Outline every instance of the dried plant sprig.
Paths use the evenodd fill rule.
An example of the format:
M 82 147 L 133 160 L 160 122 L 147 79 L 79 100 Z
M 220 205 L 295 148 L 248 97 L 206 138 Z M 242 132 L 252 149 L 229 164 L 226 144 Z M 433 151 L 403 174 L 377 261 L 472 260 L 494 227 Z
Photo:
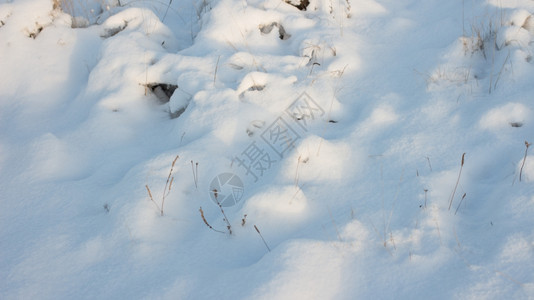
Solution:
M 224 232 L 216 229 L 211 226 L 207 221 L 204 215 L 204 213 L 202 209 L 202 207 L 200 207 L 199 211 L 201 215 L 201 217 L 206 226 L 210 229 L 216 232 L 223 233 L 224 235 Z
M 168 191 L 166 192 L 170 191 L 172 183 L 172 179 L 173 181 L 174 177 L 171 178 L 173 170 L 177 160 L 179 159 L 179 155 L 177 155 L 173 161 L 171 165 L 171 169 L 170 169 L 169 173 L 164 190 L 164 193 L 167 189 L 167 185 L 168 187 Z
M 226 221 L 228 231 L 230 235 L 232 234 L 231 225 L 223 209 L 221 204 L 218 199 L 218 193 L 217 189 L 213 189 L 212 191 L 214 195 L 214 197 L 218 206 L 219 206 L 221 212 L 224 218 L 225 223 Z
M 174 179 L 172 175 L 176 162 L 179 158 L 178 154 L 173 161 L 166 182 L 163 193 L 162 198 L 161 206 L 159 206 L 153 197 L 150 189 L 148 185 L 145 185 L 148 194 L 150 199 L 155 205 L 162 216 L 164 215 L 164 211 L 163 209 L 166 196 L 170 193 Z
M 152 194 L 149 187 L 147 186 L 149 185 L 145 185 L 146 188 L 150 199 L 154 204 L 157 207 L 158 211 L 162 211 L 161 210 L 159 206 L 155 201 L 152 196 Z
M 169 194 L 172 186 L 172 184 L 174 177 L 172 177 L 172 173 L 176 162 L 179 158 L 179 155 L 177 155 L 173 161 L 171 167 L 167 180 L 165 185 L 163 194 L 162 198 L 161 211 L 161 216 L 163 216 L 163 209 L 166 196 Z
M 449 207 L 448 210 L 450 211 L 454 198 L 459 182 L 463 167 L 465 159 L 465 154 L 467 153 L 463 153 L 462 155 L 461 164 L 460 170 L 458 176 L 455 186 L 451 195 L 449 203 Z
M 268 249 L 269 252 L 271 252 L 271 251 L 270 247 L 269 247 L 261 233 L 256 225 L 254 225 L 254 227 L 257 233 L 258 233 L 267 249 Z

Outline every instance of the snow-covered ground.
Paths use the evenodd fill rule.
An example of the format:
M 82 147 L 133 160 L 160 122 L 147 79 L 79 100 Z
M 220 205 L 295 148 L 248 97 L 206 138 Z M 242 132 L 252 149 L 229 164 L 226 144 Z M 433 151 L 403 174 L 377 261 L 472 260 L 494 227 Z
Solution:
M 164 1 L 135 0 L 0 0 L 0 299 L 534 299 L 534 155 L 529 147 L 534 140 L 534 2 L 527 0 L 448 1 L 428 0 L 311 0 L 305 11 L 279 0 L 184 0 Z

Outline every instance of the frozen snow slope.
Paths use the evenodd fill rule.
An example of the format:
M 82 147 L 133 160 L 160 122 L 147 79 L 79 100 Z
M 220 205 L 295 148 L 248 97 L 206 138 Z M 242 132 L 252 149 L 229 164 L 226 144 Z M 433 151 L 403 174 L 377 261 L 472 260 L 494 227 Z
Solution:
M 102 1 L 0 0 L 0 299 L 534 299 L 534 155 L 529 147 L 534 141 L 534 1 L 311 0 L 305 11 L 279 0 L 171 1 Z

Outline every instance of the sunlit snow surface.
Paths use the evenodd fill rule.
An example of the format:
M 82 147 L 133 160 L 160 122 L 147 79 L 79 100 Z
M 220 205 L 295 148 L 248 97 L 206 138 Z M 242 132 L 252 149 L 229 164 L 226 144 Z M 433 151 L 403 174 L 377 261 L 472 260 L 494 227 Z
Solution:
M 534 299 L 534 145 L 534 1 L 525 1 L 312 0 L 305 11 L 279 0 L 153 1 L 80 1 L 24 0 L 0 1 L 0 299 Z

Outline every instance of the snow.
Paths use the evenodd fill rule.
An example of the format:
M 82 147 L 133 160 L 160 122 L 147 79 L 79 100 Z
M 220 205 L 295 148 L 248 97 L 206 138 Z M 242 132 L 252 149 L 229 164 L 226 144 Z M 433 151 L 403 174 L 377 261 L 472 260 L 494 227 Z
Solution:
M 534 155 L 532 149 L 534 127 L 533 80 L 534 5 L 529 1 L 312 0 L 304 11 L 282 1 L 234 0 L 206 1 L 103 1 L 1 0 L 0 5 L 0 255 L 0 299 L 136 299 L 140 298 L 200 299 L 534 299 Z M 235 174 L 243 182 L 229 181 L 219 192 L 210 187 L 214 178 L 223 173 Z M 220 208 L 215 201 L 230 194 L 237 204 Z

